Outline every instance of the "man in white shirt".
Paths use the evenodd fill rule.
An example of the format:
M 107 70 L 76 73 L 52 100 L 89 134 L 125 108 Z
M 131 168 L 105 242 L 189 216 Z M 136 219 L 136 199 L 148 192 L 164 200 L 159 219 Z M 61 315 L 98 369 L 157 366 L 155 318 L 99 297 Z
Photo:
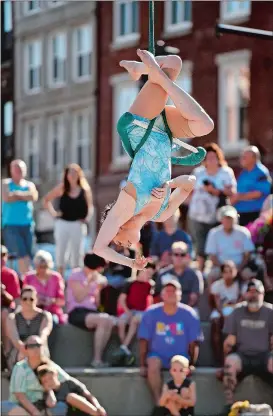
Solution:
M 238 225 L 238 215 L 236 209 L 231 206 L 224 206 L 219 211 L 219 219 L 222 224 L 211 229 L 208 235 L 206 243 L 205 251 L 212 262 L 213 266 L 208 279 L 210 284 L 219 278 L 220 274 L 220 267 L 226 260 L 232 260 L 237 267 L 239 273 L 247 263 L 251 253 L 255 248 L 251 238 L 250 232 L 244 227 Z

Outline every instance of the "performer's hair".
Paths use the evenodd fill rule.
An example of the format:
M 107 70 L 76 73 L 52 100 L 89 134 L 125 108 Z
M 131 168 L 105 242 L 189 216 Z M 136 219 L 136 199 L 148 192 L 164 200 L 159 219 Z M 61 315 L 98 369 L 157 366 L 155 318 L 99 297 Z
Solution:
M 115 204 L 116 202 L 116 200 L 106 205 L 103 211 L 101 216 L 100 223 L 102 225 L 106 218 L 109 212 Z

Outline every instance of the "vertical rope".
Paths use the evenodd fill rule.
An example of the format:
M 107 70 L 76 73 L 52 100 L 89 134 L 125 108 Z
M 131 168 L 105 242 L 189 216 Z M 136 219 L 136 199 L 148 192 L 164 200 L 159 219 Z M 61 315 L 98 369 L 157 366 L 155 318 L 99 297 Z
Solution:
M 155 55 L 155 49 L 154 30 L 154 1 L 152 0 L 153 1 L 149 1 L 149 51 Z

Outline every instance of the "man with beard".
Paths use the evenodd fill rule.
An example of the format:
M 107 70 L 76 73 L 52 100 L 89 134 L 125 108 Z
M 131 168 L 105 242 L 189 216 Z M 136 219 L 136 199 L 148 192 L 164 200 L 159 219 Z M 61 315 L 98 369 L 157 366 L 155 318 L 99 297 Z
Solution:
M 227 318 L 224 327 L 224 332 L 227 336 L 224 345 L 225 364 L 224 367 L 224 376 L 223 380 L 227 404 L 231 406 L 234 401 L 234 393 L 238 380 L 249 375 L 257 375 L 272 383 L 273 377 L 273 305 L 264 302 L 264 287 L 261 281 L 253 279 L 248 284 L 244 302 L 240 303 Z M 236 353 L 232 353 L 234 346 L 236 349 Z

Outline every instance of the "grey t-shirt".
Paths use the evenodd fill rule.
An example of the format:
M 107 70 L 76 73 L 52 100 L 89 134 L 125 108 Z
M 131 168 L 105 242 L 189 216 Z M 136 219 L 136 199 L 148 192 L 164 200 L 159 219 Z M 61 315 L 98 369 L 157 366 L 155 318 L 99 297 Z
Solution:
M 246 302 L 241 302 L 234 310 L 225 320 L 224 331 L 225 334 L 236 336 L 237 344 L 236 342 L 237 351 L 249 355 L 255 355 L 258 353 L 269 351 L 270 338 L 273 334 L 273 305 L 266 303 L 265 302 L 258 312 L 251 312 L 248 310 Z
M 69 378 L 69 379 L 63 382 L 61 382 L 61 385 L 59 390 L 54 390 L 54 391 L 57 401 L 61 401 L 66 402 L 67 395 L 70 393 L 75 393 L 81 396 L 84 396 L 84 392 L 88 391 L 87 390 L 86 386 L 82 383 L 76 379 L 72 377 Z

